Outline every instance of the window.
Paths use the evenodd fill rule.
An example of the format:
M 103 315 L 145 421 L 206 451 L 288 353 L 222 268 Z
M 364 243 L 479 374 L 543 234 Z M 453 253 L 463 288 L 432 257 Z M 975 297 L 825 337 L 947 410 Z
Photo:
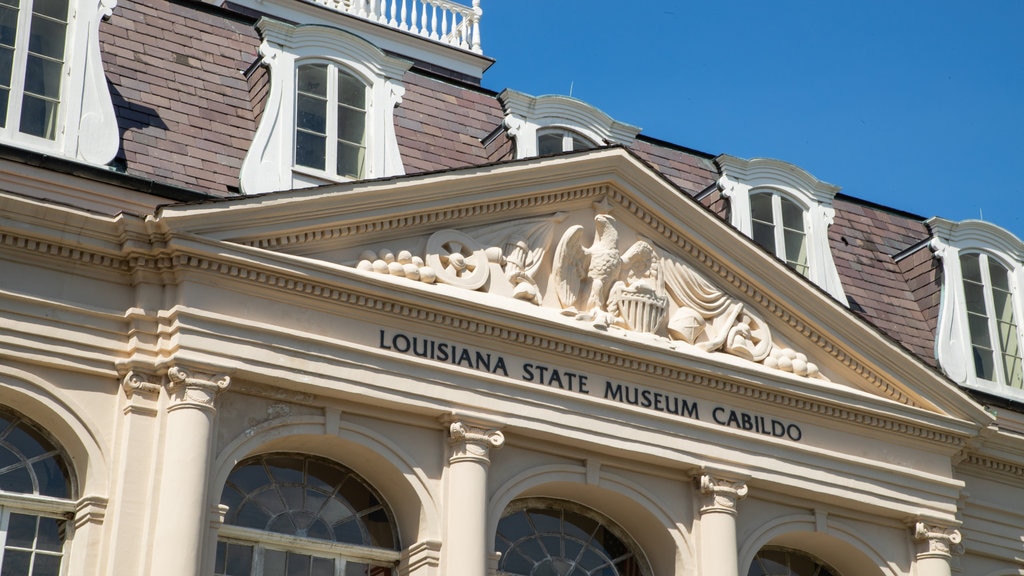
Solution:
M 1009 270 L 996 260 L 983 253 L 961 253 L 960 260 L 965 298 L 965 303 L 975 374 L 979 378 L 996 382 L 1019 389 L 1024 388 L 1019 343 L 1019 333 L 1014 311 L 1010 282 Z
M 66 537 L 66 514 L 71 514 L 75 504 L 70 501 L 71 484 L 66 459 L 59 448 L 31 423 L 16 414 L 0 410 L 0 576 L 55 576 L 60 575 Z
M 805 211 L 797 203 L 782 195 L 769 193 L 757 193 L 750 196 L 752 238 L 760 245 L 774 254 L 800 273 L 806 276 L 808 271 L 807 239 L 805 229 Z
M 359 178 L 363 176 L 365 155 L 366 119 L 366 85 L 357 78 L 334 65 L 316 63 L 300 65 L 297 74 L 295 158 L 295 164 L 327 173 L 332 176 Z
M 771 159 L 755 159 L 749 160 L 723 155 L 714 159 L 722 174 L 718 183 L 723 195 L 729 199 L 731 224 L 739 231 L 753 240 L 846 306 L 847 300 L 833 258 L 827 230 L 834 220 L 835 211 L 832 205 L 839 188 L 821 181 L 795 165 Z
M 269 68 L 269 96 L 256 133 L 240 171 L 240 187 L 245 194 L 252 194 L 316 186 L 342 180 L 385 177 L 405 174 L 395 131 L 394 112 L 404 93 L 402 80 L 411 62 L 388 55 L 362 38 L 338 28 L 314 24 L 296 26 L 264 17 L 256 25 L 264 39 L 261 47 L 262 63 Z
M 0 0 L 0 124 L 3 128 L 50 140 L 55 140 L 57 131 L 69 6 L 67 0 L 26 0 L 19 9 L 18 0 Z
M 296 454 L 267 454 L 244 460 L 232 471 L 222 492 L 221 503 L 229 508 L 224 524 L 220 529 L 214 572 L 219 576 L 275 576 L 281 574 L 309 576 L 388 576 L 399 559 L 397 535 L 391 513 L 382 499 L 365 481 L 349 469 L 328 460 Z
M 545 155 L 561 152 L 578 151 L 591 149 L 596 146 L 584 137 L 570 130 L 546 130 L 538 134 L 538 155 Z
M 767 547 L 760 550 L 754 559 L 746 576 L 839 576 L 837 572 L 819 560 L 803 552 L 777 547 Z
M 643 557 L 637 552 L 637 548 L 619 527 L 609 520 L 593 511 L 569 502 L 542 500 L 529 500 L 513 503 L 499 522 L 495 543 L 495 550 L 501 553 L 498 574 L 512 576 L 646 576 L 651 573 Z
M 505 90 L 498 96 L 505 113 L 504 124 L 510 136 L 515 139 L 516 158 L 526 158 L 561 152 L 587 150 L 600 145 L 611 144 L 630 145 L 635 139 L 641 128 L 616 121 L 596 108 L 571 97 L 556 95 L 535 97 L 511 90 Z
M 106 164 L 115 157 L 119 144 L 119 132 L 99 53 L 98 26 L 101 18 L 110 14 L 113 2 L 103 0 L 79 4 L 74 0 L 0 0 L 0 138 L 19 146 L 97 164 Z
M 976 390 L 1018 401 L 1024 401 L 1024 370 L 1020 345 L 1020 316 L 1022 304 L 1018 286 L 1024 278 L 1024 243 L 1008 232 L 990 223 L 972 220 L 957 223 L 933 217 L 927 223 L 933 234 L 931 246 L 942 263 L 942 288 L 936 338 L 936 357 L 944 373 L 957 383 Z

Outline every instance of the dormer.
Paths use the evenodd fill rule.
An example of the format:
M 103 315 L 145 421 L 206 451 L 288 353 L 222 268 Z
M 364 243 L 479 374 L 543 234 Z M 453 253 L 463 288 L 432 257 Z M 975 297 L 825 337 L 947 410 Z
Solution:
M 933 217 L 927 223 L 932 233 L 931 247 L 942 261 L 943 281 L 936 342 L 936 356 L 943 371 L 954 381 L 966 387 L 1024 403 L 1024 373 L 1022 362 L 1020 322 L 1024 308 L 1020 288 L 1024 279 L 1024 243 L 1007 231 L 990 223 L 974 220 L 955 222 Z
M 641 128 L 616 121 L 600 110 L 581 101 L 567 96 L 549 95 L 536 97 L 507 89 L 498 96 L 505 113 L 504 123 L 509 135 L 515 140 L 516 159 L 520 159 L 560 152 L 576 151 L 616 144 L 627 146 L 633 142 Z
M 722 174 L 719 181 L 723 196 L 729 198 L 732 225 L 844 304 L 847 302 L 832 255 L 828 240 L 828 228 L 833 223 L 835 212 L 832 205 L 839 188 L 819 180 L 800 168 L 782 161 L 767 159 L 747 160 L 726 155 L 717 157 L 716 162 Z
M 119 144 L 118 127 L 100 56 L 98 36 L 99 22 L 111 14 L 115 0 L 23 0 L 0 3 L 0 89 L 0 142 L 48 155 L 99 165 L 107 164 L 115 157 Z
M 394 127 L 394 109 L 403 101 L 405 73 L 415 65 L 460 81 L 477 82 L 492 61 L 481 54 L 479 23 L 482 12 L 476 0 L 471 8 L 443 0 L 414 0 L 400 4 L 355 0 L 351 2 L 275 0 L 240 0 L 232 4 L 263 14 L 255 26 L 261 37 L 260 63 L 268 69 L 269 91 L 257 131 L 240 171 L 240 189 L 247 194 L 285 190 L 345 181 L 398 176 L 405 173 Z

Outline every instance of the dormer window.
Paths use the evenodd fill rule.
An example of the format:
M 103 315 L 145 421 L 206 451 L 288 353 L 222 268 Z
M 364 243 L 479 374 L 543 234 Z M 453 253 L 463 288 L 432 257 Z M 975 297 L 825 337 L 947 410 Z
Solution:
M 79 2 L 74 0 L 0 0 L 0 139 L 10 144 L 39 152 L 99 164 L 106 164 L 115 157 L 119 144 L 119 132 L 99 53 L 98 28 L 100 19 L 111 14 L 112 1 Z
M 596 147 L 590 140 L 570 130 L 562 129 L 547 129 L 538 133 L 538 155 L 545 155 L 562 152 L 579 151 L 591 149 Z
M 747 160 L 724 155 L 715 159 L 722 173 L 719 183 L 723 195 L 729 199 L 732 225 L 802 275 L 806 277 L 845 305 L 847 301 L 833 258 L 828 238 L 828 229 L 834 219 L 833 199 L 840 188 L 821 181 L 794 165 L 776 160 L 764 159 Z
M 364 170 L 366 125 L 366 85 L 353 75 L 332 64 L 312 63 L 299 66 L 297 76 L 295 154 L 295 165 L 326 173 L 330 176 L 361 178 Z
M 20 11 L 16 0 L 3 0 L 0 4 L 0 90 L 0 121 L 5 130 L 16 130 L 21 133 L 48 140 L 56 139 L 61 95 L 62 74 L 67 33 L 68 1 L 50 0 L 27 1 Z
M 965 300 L 964 301 L 976 378 L 995 382 L 1015 388 L 1024 388 L 1024 378 L 1022 372 L 1018 330 L 1011 289 L 1010 271 L 995 258 L 983 253 L 961 253 L 960 262 Z
M 954 381 L 966 387 L 1024 402 L 1024 369 L 1022 362 L 1020 318 L 1024 305 L 1020 292 L 1020 283 L 1024 277 L 1024 244 L 1010 233 L 990 223 L 969 220 L 957 223 L 933 217 L 927 223 L 933 234 L 931 247 L 942 261 L 943 281 L 936 339 L 936 357 L 943 371 Z
M 781 194 L 766 192 L 751 194 L 750 200 L 751 208 L 751 230 L 754 241 L 777 256 L 805 277 L 809 271 L 805 216 L 805 210 L 793 200 Z
M 256 25 L 264 39 L 260 52 L 270 72 L 270 94 L 253 142 L 241 168 L 240 183 L 243 192 L 249 194 L 300 188 L 347 180 L 402 175 L 404 171 L 395 133 L 394 110 L 405 91 L 400 81 L 412 63 L 386 54 L 365 40 L 341 29 L 320 25 L 293 25 L 263 17 Z
M 511 90 L 504 90 L 498 97 L 502 104 L 505 112 L 504 124 L 509 134 L 515 141 L 515 158 L 527 158 L 561 152 L 586 150 L 603 145 L 617 144 L 627 146 L 633 142 L 641 129 L 616 121 L 596 108 L 574 98 L 557 95 L 534 97 Z

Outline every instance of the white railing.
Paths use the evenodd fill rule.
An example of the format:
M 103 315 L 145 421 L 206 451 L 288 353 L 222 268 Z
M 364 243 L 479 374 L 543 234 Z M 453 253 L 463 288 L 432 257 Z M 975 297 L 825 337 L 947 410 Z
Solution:
M 311 0 L 316 4 L 418 35 L 432 40 L 481 54 L 480 21 L 482 14 L 479 0 L 472 0 L 472 7 L 464 6 L 448 0 Z

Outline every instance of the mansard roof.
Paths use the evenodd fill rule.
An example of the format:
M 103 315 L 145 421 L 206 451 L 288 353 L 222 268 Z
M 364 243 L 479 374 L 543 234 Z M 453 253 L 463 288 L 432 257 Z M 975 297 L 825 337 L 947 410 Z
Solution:
M 257 128 L 268 94 L 267 71 L 259 62 L 260 37 L 255 25 L 261 13 L 191 0 L 120 0 L 111 19 L 100 26 L 101 50 L 122 133 L 121 149 L 113 167 L 133 179 L 152 180 L 156 195 L 161 189 L 192 190 L 209 198 L 237 197 L 240 167 Z M 835 220 L 828 237 L 848 302 L 840 302 L 933 368 L 941 268 L 927 245 L 931 233 L 923 218 L 839 194 L 835 201 Z M 514 159 L 514 144 L 503 123 L 505 114 L 497 93 L 474 83 L 463 74 L 416 62 L 403 78 L 405 92 L 395 111 L 395 132 L 407 176 L 505 162 Z M 713 155 L 640 134 L 629 146 L 631 153 L 728 223 L 730 206 L 716 185 L 720 176 Z

